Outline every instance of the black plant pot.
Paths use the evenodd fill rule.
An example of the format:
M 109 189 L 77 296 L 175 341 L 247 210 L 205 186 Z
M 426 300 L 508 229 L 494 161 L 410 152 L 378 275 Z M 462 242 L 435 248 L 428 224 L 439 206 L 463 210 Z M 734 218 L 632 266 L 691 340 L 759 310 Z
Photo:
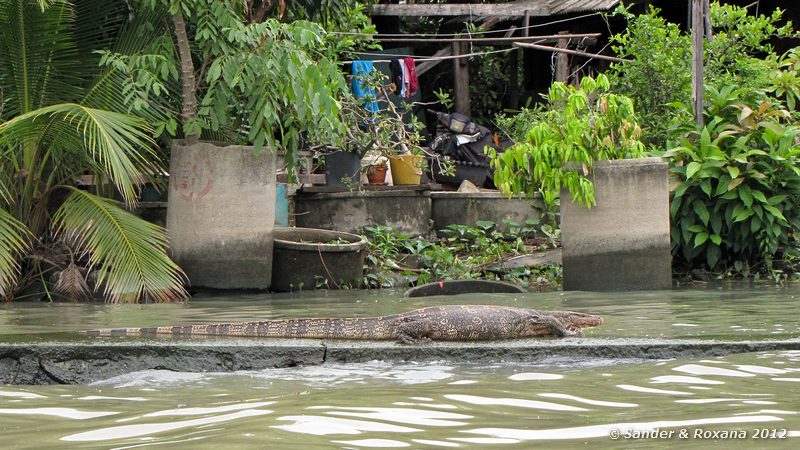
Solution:
M 325 163 L 326 183 L 329 186 L 342 187 L 350 187 L 352 183 L 359 184 L 360 159 L 359 155 L 352 152 L 341 151 L 332 153 L 325 154 Z

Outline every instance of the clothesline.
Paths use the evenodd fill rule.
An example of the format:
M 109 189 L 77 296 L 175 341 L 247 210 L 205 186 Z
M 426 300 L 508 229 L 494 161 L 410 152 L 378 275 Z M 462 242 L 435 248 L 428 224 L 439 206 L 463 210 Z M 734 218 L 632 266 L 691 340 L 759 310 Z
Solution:
M 383 33 L 373 34 L 358 32 L 328 31 L 329 34 L 351 35 L 358 36 L 369 36 L 377 38 L 384 37 L 457 37 L 465 34 L 465 32 L 453 33 Z M 479 35 L 493 33 L 500 33 L 515 30 L 521 30 L 544 27 L 566 22 L 590 17 L 602 14 L 601 12 L 597 12 L 569 18 L 544 23 L 531 25 L 520 27 L 512 27 L 504 29 L 500 29 L 468 32 L 471 35 Z
M 391 55 L 381 54 L 359 53 L 366 56 L 373 55 L 378 56 L 404 58 L 408 57 L 413 58 L 416 62 L 433 61 L 455 59 L 478 56 L 481 56 L 489 54 L 513 51 L 517 49 L 517 47 L 510 47 L 512 48 L 481 52 L 474 52 L 465 54 L 445 56 L 431 57 L 408 55 Z M 374 63 L 387 63 L 391 62 L 391 59 L 380 59 L 371 61 Z M 340 61 L 339 64 L 351 64 L 355 61 L 351 60 L 352 61 Z

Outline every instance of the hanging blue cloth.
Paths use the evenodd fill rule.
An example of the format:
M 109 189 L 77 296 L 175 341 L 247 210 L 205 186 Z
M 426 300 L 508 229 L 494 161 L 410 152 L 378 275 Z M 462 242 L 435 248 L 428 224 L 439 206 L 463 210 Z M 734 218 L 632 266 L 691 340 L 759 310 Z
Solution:
M 353 81 L 352 82 L 352 91 L 356 98 L 365 98 L 368 100 L 364 107 L 369 111 L 374 112 L 379 112 L 378 102 L 374 100 L 376 97 L 376 93 L 375 89 L 365 85 L 361 79 L 362 77 L 366 77 L 373 69 L 373 61 L 363 60 L 359 60 L 357 61 L 353 61 L 352 66 Z

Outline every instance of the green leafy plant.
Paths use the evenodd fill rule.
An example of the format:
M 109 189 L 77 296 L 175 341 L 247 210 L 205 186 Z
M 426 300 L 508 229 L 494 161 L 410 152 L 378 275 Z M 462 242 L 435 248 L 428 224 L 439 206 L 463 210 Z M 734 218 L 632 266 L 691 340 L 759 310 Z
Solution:
M 792 244 L 792 234 L 800 224 L 800 166 L 800 129 L 787 110 L 775 102 L 750 103 L 740 100 L 750 91 L 727 86 L 722 89 L 707 88 L 708 101 L 705 115 L 707 126 L 686 132 L 683 128 L 681 144 L 663 154 L 671 163 L 671 172 L 675 179 L 671 205 L 673 254 L 694 267 L 698 259 L 713 271 L 735 266 L 737 271 L 763 263 L 771 270 L 771 262 L 778 251 Z M 690 114 L 685 106 L 679 105 L 684 115 Z
M 633 99 L 644 133 L 642 138 L 647 144 L 665 149 L 675 120 L 675 110 L 668 106 L 674 102 L 690 104 L 691 88 L 691 36 L 678 25 L 661 17 L 658 9 L 651 7 L 645 14 L 637 15 L 630 13 L 625 6 L 619 6 L 614 14 L 627 20 L 628 25 L 624 32 L 611 37 L 612 48 L 617 55 L 630 61 L 612 64 L 608 73 L 614 92 L 623 92 Z M 705 84 L 719 90 L 732 84 L 747 90 L 744 100 L 753 103 L 765 102 L 768 91 L 776 98 L 785 98 L 790 110 L 794 109 L 800 82 L 792 71 L 796 69 L 797 55 L 794 51 L 780 57 L 774 54 L 770 39 L 796 36 L 790 21 L 783 23 L 783 12 L 777 8 L 769 15 L 754 15 L 746 8 L 712 2 L 710 10 L 713 38 L 705 43 Z
M 272 150 L 284 149 L 286 163 L 292 168 L 297 165 L 296 151 L 307 141 L 340 144 L 345 130 L 340 118 L 339 96 L 348 88 L 336 60 L 340 55 L 364 43 L 362 38 L 331 36 L 320 24 L 302 20 L 285 23 L 266 15 L 268 8 L 255 15 L 252 2 L 220 0 L 139 0 L 132 3 L 135 14 L 153 14 L 159 17 L 155 24 L 169 23 L 169 27 L 161 25 L 159 38 L 139 52 L 103 52 L 103 63 L 120 68 L 128 74 L 131 87 L 126 93 L 134 113 L 151 114 L 154 107 L 164 111 L 162 118 L 156 121 L 156 130 L 174 136 L 182 136 L 190 144 L 202 136 L 238 143 L 252 143 L 258 152 L 265 146 Z M 347 26 L 363 26 L 366 33 L 373 29 L 367 26 L 360 9 L 353 9 L 340 21 Z M 171 93 L 169 101 L 158 100 L 159 94 Z M 260 2 L 271 7 L 275 2 Z
M 582 78 L 580 89 L 560 83 L 553 83 L 546 97 L 547 105 L 536 114 L 538 119 L 527 132 L 526 139 L 501 153 L 490 151 L 491 165 L 495 169 L 494 180 L 499 189 L 508 194 L 525 194 L 531 196 L 539 191 L 546 203 L 551 209 L 558 199 L 562 188 L 567 188 L 573 201 L 586 206 L 594 205 L 594 187 L 589 177 L 594 161 L 601 160 L 644 157 L 646 148 L 639 139 L 641 132 L 634 111 L 632 100 L 624 96 L 610 93 L 609 79 L 600 74 L 596 79 L 589 77 Z
M 370 244 L 370 251 L 367 258 L 370 263 L 365 269 L 364 284 L 370 287 L 395 287 L 400 279 L 405 283 L 413 280 L 419 284 L 436 280 L 459 279 L 499 279 L 542 287 L 546 285 L 555 286 L 560 279 L 556 276 L 559 271 L 543 267 L 523 268 L 506 273 L 490 270 L 491 266 L 509 257 L 540 248 L 532 242 L 539 239 L 539 229 L 535 224 L 519 225 L 511 223 L 507 232 L 499 231 L 495 223 L 488 221 L 479 221 L 476 226 L 452 225 L 441 231 L 435 240 L 414 238 L 386 227 L 365 227 L 365 236 Z M 400 276 L 389 276 L 393 273 Z
M 11 0 L 0 2 L 0 174 L 0 298 L 6 301 L 27 296 L 57 297 L 75 301 L 88 299 L 98 290 L 107 301 L 176 301 L 188 296 L 182 285 L 183 273 L 167 256 L 165 231 L 129 213 L 136 204 L 139 189 L 149 177 L 165 171 L 151 137 L 152 129 L 143 118 L 130 115 L 123 93 L 126 80 L 116 65 L 98 66 L 100 57 L 92 52 L 98 48 L 137 49 L 144 43 L 132 31 L 145 24 L 136 19 L 129 20 L 125 2 L 97 0 L 83 2 Z M 75 182 L 84 176 L 93 182 L 88 189 Z

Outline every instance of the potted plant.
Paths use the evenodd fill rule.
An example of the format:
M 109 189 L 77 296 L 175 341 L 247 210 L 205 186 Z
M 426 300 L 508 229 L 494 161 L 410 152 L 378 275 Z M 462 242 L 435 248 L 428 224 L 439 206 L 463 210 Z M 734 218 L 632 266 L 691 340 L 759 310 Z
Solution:
M 132 81 L 128 94 L 140 108 L 147 108 L 153 97 L 172 92 L 170 86 L 180 83 L 179 101 L 162 106 L 168 111 L 170 106 L 179 105 L 180 115 L 165 113 L 157 128 L 168 136 L 184 138 L 172 142 L 169 199 L 167 222 L 173 256 L 183 266 L 193 284 L 217 288 L 269 288 L 275 199 L 275 150 L 283 148 L 289 168 L 295 167 L 297 151 L 304 137 L 313 141 L 337 143 L 343 131 L 337 98 L 348 88 L 335 60 L 337 54 L 356 44 L 357 40 L 331 38 L 319 24 L 303 21 L 283 23 L 273 18 L 256 17 L 250 2 L 195 0 L 146 0 L 136 4 L 135 13 L 170 17 L 161 37 L 155 40 L 148 54 L 131 55 L 107 54 L 106 63 L 126 67 Z M 342 19 L 362 25 L 366 19 L 357 11 Z M 202 140 L 224 138 L 225 145 Z
M 384 185 L 388 168 L 388 159 L 383 156 L 379 156 L 370 159 L 366 162 L 365 169 L 367 179 L 369 185 Z
M 342 122 L 346 124 L 345 147 L 367 158 L 362 165 L 368 168 L 367 172 L 381 172 L 380 166 L 385 167 L 387 160 L 392 168 L 393 184 L 419 184 L 421 172 L 426 163 L 425 158 L 426 153 L 421 144 L 421 137 L 419 133 L 423 126 L 413 115 L 409 115 L 412 109 L 405 105 L 399 106 L 390 100 L 390 86 L 384 85 L 387 76 L 374 70 L 368 74 L 362 76 L 360 81 L 370 87 L 374 95 L 366 98 L 355 98 L 351 93 L 346 93 L 341 100 L 342 110 Z M 411 174 L 411 180 L 405 175 Z

